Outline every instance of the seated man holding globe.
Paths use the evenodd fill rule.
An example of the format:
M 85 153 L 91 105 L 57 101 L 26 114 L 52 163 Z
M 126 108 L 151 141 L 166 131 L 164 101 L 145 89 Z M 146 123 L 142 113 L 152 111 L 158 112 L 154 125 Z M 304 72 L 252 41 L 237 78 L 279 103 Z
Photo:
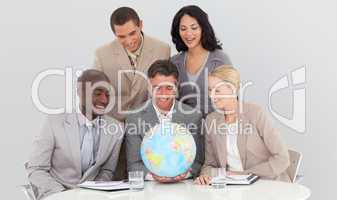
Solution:
M 139 108 L 127 116 L 125 123 L 126 131 L 126 146 L 128 171 L 134 171 L 139 170 L 144 171 L 145 180 L 156 180 L 160 182 L 176 182 L 188 178 L 198 176 L 204 160 L 204 148 L 203 139 L 201 133 L 202 116 L 200 112 L 176 100 L 179 74 L 176 66 L 167 60 L 158 60 L 152 64 L 148 70 L 148 76 L 150 83 L 150 91 L 152 98 Z

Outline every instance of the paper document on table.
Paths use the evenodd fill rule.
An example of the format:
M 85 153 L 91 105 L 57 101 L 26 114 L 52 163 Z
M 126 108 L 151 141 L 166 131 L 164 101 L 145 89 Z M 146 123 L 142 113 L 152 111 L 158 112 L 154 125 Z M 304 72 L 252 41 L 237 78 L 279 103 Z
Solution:
M 253 174 L 249 174 L 245 175 L 227 175 L 226 178 L 226 183 L 229 185 L 249 185 L 253 183 L 259 179 L 259 177 Z
M 218 183 L 223 181 L 224 182 L 228 185 L 249 185 L 253 183 L 259 179 L 259 177 L 253 174 L 249 174 L 247 175 L 229 175 L 222 177 L 213 177 L 210 183 L 215 182 L 213 183 L 218 182 Z
M 121 190 L 125 190 L 130 189 L 130 186 L 128 182 L 120 181 L 111 181 L 107 182 L 99 181 L 87 181 L 77 185 L 82 188 L 83 188 L 99 190 L 110 191 Z

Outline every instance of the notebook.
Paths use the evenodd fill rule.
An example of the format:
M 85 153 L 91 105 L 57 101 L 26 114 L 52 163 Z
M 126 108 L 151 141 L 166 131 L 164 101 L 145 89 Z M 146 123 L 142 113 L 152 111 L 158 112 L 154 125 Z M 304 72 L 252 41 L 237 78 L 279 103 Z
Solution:
M 81 188 L 82 188 L 98 190 L 109 191 L 113 191 L 126 190 L 130 189 L 129 183 L 124 181 L 111 181 L 107 182 L 99 181 L 87 181 L 77 185 Z
M 226 182 L 227 185 L 248 185 L 252 184 L 258 180 L 259 178 L 259 177 L 253 174 L 249 174 L 247 175 L 228 175 L 225 177 L 218 177 L 214 178 L 217 180 L 212 179 L 211 184 L 213 180 L 217 182 L 222 181 Z

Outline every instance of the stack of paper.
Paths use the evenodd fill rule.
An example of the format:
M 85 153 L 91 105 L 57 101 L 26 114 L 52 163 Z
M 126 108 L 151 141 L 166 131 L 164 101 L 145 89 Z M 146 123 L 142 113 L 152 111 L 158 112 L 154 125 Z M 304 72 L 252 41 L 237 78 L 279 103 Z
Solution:
M 211 184 L 214 180 L 214 182 L 224 182 L 228 185 L 249 185 L 253 183 L 259 179 L 259 177 L 253 174 L 250 174 L 246 175 L 229 175 L 222 177 L 216 177 L 212 178 Z
M 108 191 L 125 190 L 130 189 L 129 183 L 128 182 L 120 181 L 111 181 L 107 182 L 99 181 L 87 181 L 78 185 L 79 187 L 84 188 L 91 189 Z

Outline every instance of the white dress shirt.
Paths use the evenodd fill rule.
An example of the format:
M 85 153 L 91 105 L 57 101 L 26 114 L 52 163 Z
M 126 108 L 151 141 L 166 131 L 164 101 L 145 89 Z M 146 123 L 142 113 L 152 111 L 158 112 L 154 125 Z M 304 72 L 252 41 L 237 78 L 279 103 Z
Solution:
M 236 123 L 228 124 L 227 126 L 228 130 L 227 139 L 227 160 L 228 170 L 231 171 L 243 171 L 243 169 L 240 155 L 237 144 L 238 128 L 238 121 L 234 122 Z
M 171 122 L 172 120 L 172 114 L 173 116 L 175 102 L 174 101 L 169 111 L 165 114 L 161 112 L 160 113 L 160 108 L 158 108 L 153 102 L 153 106 L 155 110 L 160 124 L 162 124 L 166 122 Z

